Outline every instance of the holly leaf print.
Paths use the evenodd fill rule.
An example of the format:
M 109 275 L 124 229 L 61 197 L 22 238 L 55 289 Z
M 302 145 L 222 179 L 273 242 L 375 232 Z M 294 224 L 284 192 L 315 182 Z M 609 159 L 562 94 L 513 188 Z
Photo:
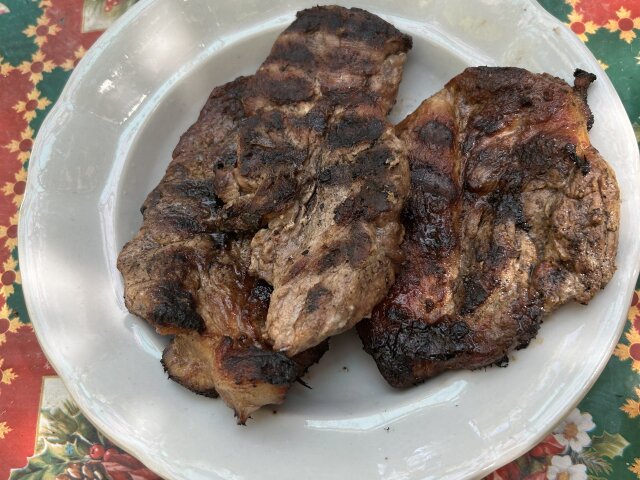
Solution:
M 575 456 L 577 457 L 575 463 L 581 463 L 585 465 L 589 472 L 593 474 L 590 478 L 598 478 L 599 475 L 606 475 L 611 474 L 612 468 L 608 461 L 596 451 L 590 449 L 586 450 Z
M 45 441 L 45 447 L 39 454 L 29 458 L 26 466 L 20 469 L 12 470 L 8 480 L 52 480 L 64 470 L 67 463 L 67 459 L 59 448 Z
M 50 443 L 61 444 L 71 444 L 75 446 L 81 455 L 87 455 L 91 445 L 98 442 L 100 438 L 96 429 L 84 416 L 73 402 L 65 401 L 61 408 L 57 407 L 42 410 L 42 414 L 47 422 L 41 433 Z
M 602 435 L 592 437 L 592 449 L 596 451 L 601 456 L 612 458 L 619 456 L 621 456 L 624 450 L 629 444 L 627 440 L 619 434 L 611 434 L 605 431 L 604 431 Z

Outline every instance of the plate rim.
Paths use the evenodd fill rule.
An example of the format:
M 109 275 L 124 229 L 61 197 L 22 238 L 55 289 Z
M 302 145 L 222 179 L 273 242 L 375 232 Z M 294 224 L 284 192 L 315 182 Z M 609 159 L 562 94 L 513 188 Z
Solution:
M 29 279 L 38 276 L 30 269 L 29 248 L 25 239 L 29 230 L 28 220 L 32 214 L 36 172 L 40 172 L 40 159 L 45 155 L 42 139 L 45 133 L 49 131 L 71 100 L 71 93 L 94 61 L 99 57 L 121 30 L 154 5 L 163 0 L 141 0 L 130 8 L 105 31 L 88 50 L 70 76 L 57 100 L 41 125 L 32 150 L 29 166 L 25 196 L 19 212 L 18 237 L 18 248 L 24 300 L 36 336 L 44 355 L 57 372 L 55 352 L 42 333 L 38 316 L 33 313 L 37 310 Z M 615 338 L 608 345 L 608 356 L 602 357 L 580 390 L 574 393 L 563 409 L 559 409 L 552 421 L 527 441 L 502 453 L 501 458 L 478 470 L 460 472 L 466 478 L 480 478 L 523 455 L 544 438 L 556 425 L 563 418 L 580 403 L 601 375 L 612 355 L 626 324 L 627 317 L 626 312 L 618 322 Z M 561 22 L 535 0 L 519 0 L 522 4 L 532 7 L 541 21 L 551 28 L 560 27 L 559 36 L 591 63 L 590 68 L 598 75 L 599 83 L 612 93 L 616 108 L 626 114 L 628 134 L 633 132 L 623 104 L 611 81 L 587 46 L 581 41 Z M 165 478 L 176 478 L 163 461 L 157 461 L 152 453 L 131 443 L 115 434 L 107 423 L 85 403 L 66 378 L 58 373 L 60 379 L 76 404 L 95 427 L 106 434 L 113 443 L 142 461 L 148 468 Z M 640 256 L 636 256 L 632 269 L 633 275 L 636 279 L 640 271 Z M 635 288 L 635 282 L 630 282 L 626 287 L 626 296 L 630 300 Z M 640 154 L 636 143 L 635 158 L 631 159 L 640 167 Z M 634 231 L 640 234 L 640 225 Z M 332 4 L 326 0 L 320 4 Z

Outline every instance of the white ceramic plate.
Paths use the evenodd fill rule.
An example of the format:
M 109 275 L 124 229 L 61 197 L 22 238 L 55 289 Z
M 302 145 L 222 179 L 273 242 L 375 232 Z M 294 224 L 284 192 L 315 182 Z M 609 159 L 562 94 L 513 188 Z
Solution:
M 236 425 L 230 410 L 219 401 L 197 396 L 167 380 L 158 361 L 165 341 L 124 309 L 122 280 L 115 267 L 117 252 L 140 225 L 139 205 L 161 177 L 179 136 L 193 121 L 211 89 L 241 74 L 252 73 L 265 57 L 278 32 L 292 20 L 295 11 L 316 3 L 305 0 L 250 0 L 218 2 L 207 0 L 150 0 L 139 3 L 99 39 L 79 65 L 39 133 L 31 161 L 27 193 L 20 224 L 21 265 L 29 311 L 43 349 L 81 408 L 103 432 L 163 476 L 172 479 L 451 479 L 478 477 L 525 452 L 573 407 L 598 377 L 619 336 L 638 269 L 639 159 L 633 132 L 611 83 L 581 42 L 532 1 L 451 0 L 447 2 L 364 0 L 356 4 L 382 16 L 415 38 L 393 119 L 398 120 L 468 65 L 515 65 L 552 73 L 570 81 L 576 66 L 596 73 L 599 79 L 591 89 L 589 100 L 596 117 L 591 139 L 617 172 L 622 193 L 619 268 L 609 286 L 587 307 L 571 305 L 554 314 L 528 349 L 514 354 L 508 369 L 450 373 L 407 391 L 389 389 L 352 333 L 333 340 L 331 351 L 308 376 L 313 391 L 295 386 L 276 416 L 267 407 L 243 428 Z

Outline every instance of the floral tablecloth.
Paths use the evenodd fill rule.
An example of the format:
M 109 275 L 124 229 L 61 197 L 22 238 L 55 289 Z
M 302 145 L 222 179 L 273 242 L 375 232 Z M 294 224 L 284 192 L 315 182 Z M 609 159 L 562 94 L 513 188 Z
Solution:
M 92 426 L 77 408 L 39 348 L 24 303 L 18 262 L 17 237 L 18 210 L 24 193 L 30 153 L 37 132 L 75 66 L 102 32 L 136 0 L 0 0 L 0 454 L 0 477 L 14 480 L 93 479 L 159 479 L 136 459 L 119 449 Z M 602 376 L 580 405 L 537 446 L 524 456 L 490 475 L 491 480 L 518 480 L 640 479 L 640 307 L 636 290 L 624 332 Z M 591 49 L 614 83 L 638 135 L 640 130 L 640 0 L 542 0 L 542 5 L 563 22 Z

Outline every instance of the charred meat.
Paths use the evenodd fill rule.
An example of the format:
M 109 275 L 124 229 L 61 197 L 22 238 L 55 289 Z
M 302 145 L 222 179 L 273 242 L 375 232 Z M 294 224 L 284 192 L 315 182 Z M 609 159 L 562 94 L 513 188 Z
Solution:
M 526 347 L 535 336 L 543 317 L 564 303 L 575 301 L 585 304 L 609 281 L 615 269 L 619 218 L 619 193 L 614 173 L 591 144 L 588 135 L 593 119 L 586 101 L 588 86 L 596 77 L 583 71 L 576 71 L 574 88 L 557 78 L 520 69 L 483 67 L 466 69 L 397 126 L 397 133 L 409 150 L 412 190 L 402 215 L 407 234 L 402 247 L 406 260 L 389 294 L 374 311 L 372 317 L 357 326 L 366 351 L 372 355 L 385 379 L 395 387 L 410 386 L 449 369 L 473 369 L 502 361 L 510 350 Z
M 289 386 L 326 351 L 326 338 L 353 325 L 380 300 L 392 282 L 402 233 L 398 215 L 408 191 L 408 165 L 401 145 L 384 117 L 394 103 L 406 52 L 412 42 L 389 24 L 363 10 L 319 6 L 299 13 L 295 22 L 278 37 L 269 57 L 254 76 L 242 77 L 213 90 L 196 123 L 182 136 L 164 178 L 143 203 L 143 227 L 121 252 L 117 263 L 124 279 L 126 308 L 152 324 L 160 334 L 176 335 L 162 357 L 169 376 L 193 391 L 211 396 L 219 395 L 235 410 L 240 422 L 262 405 L 281 402 Z M 370 291 L 364 296 L 356 289 L 366 287 Z
M 251 237 L 217 232 L 212 221 L 221 204 L 213 191 L 212 170 L 218 157 L 235 146 L 228 138 L 243 117 L 240 98 L 247 79 L 241 78 L 213 91 L 198 120 L 181 139 L 174 153 L 174 159 L 162 181 L 148 197 L 143 206 L 144 224 L 134 239 L 123 248 L 118 260 L 118 266 L 125 281 L 125 301 L 129 310 L 150 322 L 159 333 L 176 335 L 163 354 L 163 365 L 171 378 L 194 392 L 223 399 L 235 412 L 239 422 L 244 423 L 250 414 L 263 405 L 282 402 L 289 388 L 327 350 L 326 342 L 294 358 L 274 351 L 263 335 L 272 287 L 249 272 Z
M 381 19 L 363 10 L 319 6 L 299 13 L 295 22 L 278 37 L 268 58 L 248 83 L 243 102 L 247 119 L 239 130 L 237 156 L 230 158 L 233 169 L 220 169 L 216 191 L 223 201 L 221 229 L 237 231 L 258 231 L 252 241 L 251 270 L 274 287 L 267 318 L 267 333 L 277 350 L 294 355 L 354 326 L 383 298 L 394 279 L 403 232 L 399 216 L 409 188 L 408 166 L 403 147 L 385 116 L 394 104 L 406 54 L 412 40 Z

